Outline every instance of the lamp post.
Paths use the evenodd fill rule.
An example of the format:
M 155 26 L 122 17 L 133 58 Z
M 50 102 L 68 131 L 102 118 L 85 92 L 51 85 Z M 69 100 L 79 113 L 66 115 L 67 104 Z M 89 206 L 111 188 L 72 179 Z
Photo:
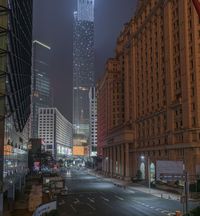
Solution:
M 147 164 L 148 178 L 148 183 L 149 193 L 151 193 L 151 177 L 150 164 L 150 158 L 151 157 L 147 156 Z M 145 161 L 145 157 L 143 154 L 141 157 L 142 162 L 143 161 Z
M 149 193 L 151 193 L 151 175 L 150 164 L 150 160 L 149 156 L 147 156 L 147 160 L 148 172 L 148 183 L 149 189 Z
M 185 208 L 186 214 L 187 214 L 189 210 L 189 205 L 188 207 L 189 203 L 189 186 L 188 177 L 188 173 L 186 169 L 185 168 L 185 163 L 184 161 L 183 168 L 183 172 L 185 180 L 184 185 L 184 198 L 185 196 L 184 200 L 185 204 Z

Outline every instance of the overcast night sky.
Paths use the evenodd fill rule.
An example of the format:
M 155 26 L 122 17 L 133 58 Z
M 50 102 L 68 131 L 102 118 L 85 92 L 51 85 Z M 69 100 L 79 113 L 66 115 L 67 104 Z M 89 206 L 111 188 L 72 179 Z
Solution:
M 73 26 L 73 13 L 76 9 L 76 4 L 77 0 L 34 0 L 34 17 L 33 21 L 34 25 L 33 34 L 33 39 L 36 39 L 51 46 L 50 60 L 49 65 L 49 70 L 54 96 L 54 104 L 68 120 L 72 121 L 72 48 L 73 40 L 72 42 Z M 95 52 L 96 66 L 95 76 L 97 80 L 104 71 L 104 67 L 106 59 L 114 56 L 114 51 L 117 37 L 122 29 L 124 23 L 128 22 L 132 16 L 135 10 L 136 0 L 95 0 Z

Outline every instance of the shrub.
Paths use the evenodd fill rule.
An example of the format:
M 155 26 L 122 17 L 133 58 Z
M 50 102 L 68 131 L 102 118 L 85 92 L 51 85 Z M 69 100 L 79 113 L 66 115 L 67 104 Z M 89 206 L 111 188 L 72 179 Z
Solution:
M 190 211 L 190 214 L 186 214 L 183 216 L 199 216 L 200 214 L 200 207 L 198 207 Z

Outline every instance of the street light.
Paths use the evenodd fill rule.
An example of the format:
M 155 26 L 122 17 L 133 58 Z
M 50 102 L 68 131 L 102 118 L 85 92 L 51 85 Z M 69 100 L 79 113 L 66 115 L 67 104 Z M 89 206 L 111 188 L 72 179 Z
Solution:
M 147 164 L 148 178 L 148 183 L 149 193 L 151 193 L 151 179 L 150 164 L 150 158 L 151 157 L 147 156 Z M 141 161 L 145 161 L 145 156 L 143 155 L 141 155 L 140 159 L 141 157 Z
M 189 199 L 188 201 L 189 197 L 189 190 L 188 177 L 188 173 L 185 167 L 185 162 L 184 160 L 183 167 L 183 172 L 185 180 L 184 185 L 184 199 L 183 206 L 185 201 L 185 208 L 186 214 L 187 214 L 189 210 L 188 206 L 189 202 L 188 203 Z

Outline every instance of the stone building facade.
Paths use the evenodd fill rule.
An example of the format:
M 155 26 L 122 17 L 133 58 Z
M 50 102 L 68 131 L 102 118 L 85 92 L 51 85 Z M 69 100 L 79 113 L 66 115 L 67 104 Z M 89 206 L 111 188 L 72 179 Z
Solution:
M 101 95 L 101 100 L 110 104 L 106 104 L 107 109 L 104 115 L 108 116 L 105 128 L 107 130 L 104 137 L 103 154 L 103 168 L 106 173 L 117 175 L 127 179 L 136 175 L 137 171 L 141 169 L 142 160 L 145 158 L 146 161 L 143 168 L 144 176 L 147 175 L 149 167 L 153 167 L 156 173 L 156 161 L 163 160 L 182 161 L 190 175 L 194 175 L 200 173 L 200 100 L 198 96 L 200 91 L 200 87 L 199 83 L 200 77 L 200 26 L 199 19 L 193 6 L 192 1 L 188 0 L 184 1 L 170 0 L 144 0 L 138 2 L 137 10 L 129 23 L 125 24 L 124 28 L 117 41 L 116 50 L 115 61 L 118 65 L 117 75 L 117 82 L 111 77 L 109 80 L 105 78 L 111 72 L 107 69 L 100 83 L 104 82 L 104 85 L 111 88 L 106 94 Z M 112 122 L 117 124 L 110 124 L 108 119 L 112 117 Z M 112 92 L 119 92 L 119 97 L 117 97 Z M 116 104 L 120 105 L 118 108 L 111 107 Z M 119 115 L 113 114 L 117 108 Z M 147 166 L 147 157 L 149 161 L 149 166 Z

